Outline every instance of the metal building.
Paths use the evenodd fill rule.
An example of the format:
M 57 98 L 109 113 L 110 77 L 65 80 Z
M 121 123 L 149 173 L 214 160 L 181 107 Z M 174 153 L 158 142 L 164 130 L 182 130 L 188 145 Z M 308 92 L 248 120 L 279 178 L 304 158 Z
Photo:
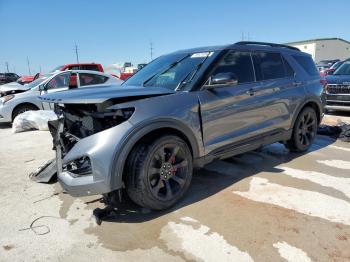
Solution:
M 322 60 L 333 59 L 338 59 L 342 60 L 350 58 L 350 42 L 340 38 L 322 38 L 318 39 L 314 39 L 294 42 L 287 43 L 287 45 L 293 46 L 298 48 L 302 51 L 311 54 L 313 58 L 316 63 Z

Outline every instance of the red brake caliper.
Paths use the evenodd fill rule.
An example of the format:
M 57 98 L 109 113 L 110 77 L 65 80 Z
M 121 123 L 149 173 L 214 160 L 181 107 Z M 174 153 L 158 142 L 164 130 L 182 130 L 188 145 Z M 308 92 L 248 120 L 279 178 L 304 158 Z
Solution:
M 172 168 L 171 172 L 174 174 L 177 172 L 177 168 Z M 174 164 L 175 164 L 175 156 L 171 159 L 171 163 Z

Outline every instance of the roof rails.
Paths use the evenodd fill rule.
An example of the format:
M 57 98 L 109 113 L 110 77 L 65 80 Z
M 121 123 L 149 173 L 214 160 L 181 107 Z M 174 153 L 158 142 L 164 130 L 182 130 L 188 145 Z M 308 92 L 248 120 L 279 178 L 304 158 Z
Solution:
M 298 51 L 301 51 L 298 48 L 291 46 L 280 44 L 264 42 L 247 41 L 241 41 L 234 44 L 239 45 L 257 45 L 268 46 L 275 47 L 286 48 Z

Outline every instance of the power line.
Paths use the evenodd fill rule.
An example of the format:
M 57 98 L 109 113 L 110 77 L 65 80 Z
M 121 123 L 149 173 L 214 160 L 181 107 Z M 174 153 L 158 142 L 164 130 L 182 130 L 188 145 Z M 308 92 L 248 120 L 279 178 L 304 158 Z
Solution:
M 76 60 L 79 65 L 79 57 L 78 52 L 79 50 L 77 45 L 75 42 L 75 48 L 74 49 L 76 56 Z

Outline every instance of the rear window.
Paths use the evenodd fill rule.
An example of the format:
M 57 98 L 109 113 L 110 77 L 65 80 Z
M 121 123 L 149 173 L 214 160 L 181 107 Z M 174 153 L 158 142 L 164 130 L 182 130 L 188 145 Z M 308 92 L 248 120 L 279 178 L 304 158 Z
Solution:
M 310 76 L 314 76 L 319 75 L 319 73 L 316 67 L 314 62 L 311 57 L 306 56 L 292 55 L 292 56 L 296 61 Z
M 283 78 L 286 76 L 285 73 L 284 65 L 280 53 L 266 52 L 257 52 L 253 54 L 254 67 L 256 75 L 256 79 L 257 81 L 273 79 Z
M 99 71 L 99 69 L 97 65 L 82 65 L 80 66 L 81 70 L 88 70 L 95 71 Z

